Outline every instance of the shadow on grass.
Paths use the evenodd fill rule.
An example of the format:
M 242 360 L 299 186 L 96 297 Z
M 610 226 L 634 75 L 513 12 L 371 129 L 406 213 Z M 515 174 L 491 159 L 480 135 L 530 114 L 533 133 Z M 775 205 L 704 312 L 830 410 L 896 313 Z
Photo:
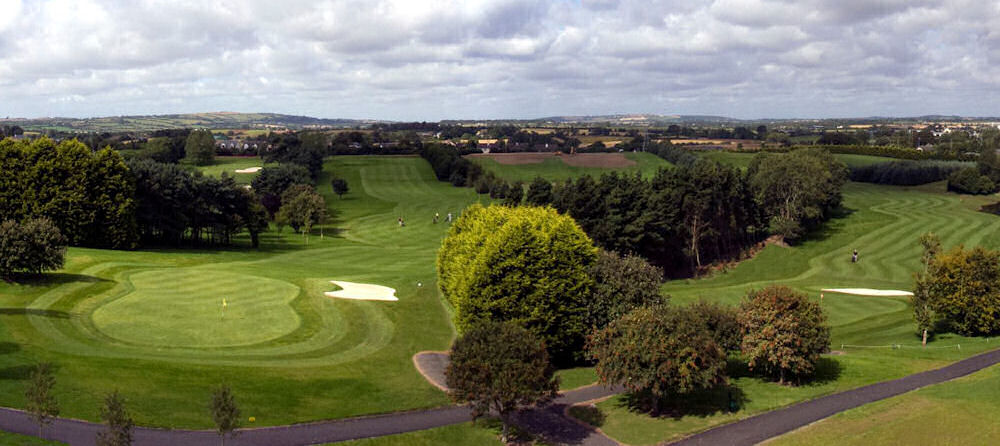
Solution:
M 795 246 L 807 242 L 816 242 L 825 240 L 833 235 L 841 229 L 835 224 L 838 220 L 845 219 L 857 211 L 854 209 L 848 208 L 841 206 L 831 211 L 830 219 L 818 224 L 818 226 L 810 230 L 801 238 L 795 242 Z
M 601 428 L 606 420 L 606 416 L 600 409 L 593 405 L 579 405 L 573 406 L 569 409 L 571 416 L 592 426 Z
M 835 381 L 840 377 L 842 370 L 842 366 L 840 362 L 834 358 L 828 357 L 822 357 L 817 361 L 814 373 L 812 375 L 796 376 L 789 379 L 788 383 L 795 385 L 821 385 Z M 766 376 L 756 373 L 750 369 L 746 362 L 735 358 L 729 358 L 727 362 L 727 376 L 734 378 L 755 377 L 764 379 L 770 381 L 777 382 L 777 377 Z
M 21 350 L 21 348 L 19 344 L 8 342 L 0 342 L 0 354 L 10 354 L 15 353 Z
M 16 308 L 0 308 L 0 315 L 10 315 L 15 316 L 24 315 L 48 317 L 64 319 L 68 319 L 70 317 L 69 313 L 63 311 L 38 309 Z
M 56 273 L 28 274 L 18 273 L 11 277 L 12 282 L 20 285 L 35 286 L 61 285 L 71 283 L 80 283 L 78 282 L 91 283 L 104 282 L 108 280 L 88 275 L 68 273 Z
M 26 380 L 30 378 L 31 374 L 36 368 L 34 365 L 18 365 L 20 366 L 15 366 L 0 368 L 0 380 Z
M 669 397 L 660 400 L 658 414 L 652 404 L 652 400 L 648 395 L 632 393 L 626 394 L 619 404 L 631 411 L 642 413 L 655 417 L 668 417 L 678 419 L 686 416 L 707 417 L 722 413 L 739 411 L 749 400 L 741 388 L 729 384 L 716 387 L 712 389 L 697 391 L 688 394 Z

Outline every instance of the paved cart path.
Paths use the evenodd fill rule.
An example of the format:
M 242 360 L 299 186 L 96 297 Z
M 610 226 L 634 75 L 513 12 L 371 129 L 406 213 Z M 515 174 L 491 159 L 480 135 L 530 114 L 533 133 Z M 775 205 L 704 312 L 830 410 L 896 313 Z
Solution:
M 751 417 L 731 424 L 715 428 L 673 443 L 677 445 L 753 445 L 840 412 L 927 386 L 962 377 L 1000 362 L 1000 349 L 962 360 L 939 369 L 924 372 L 831 395 Z M 246 429 L 226 443 L 233 446 L 296 446 L 390 435 L 438 427 L 470 421 L 472 416 L 466 407 L 451 406 L 440 408 L 293 425 Z M 567 418 L 563 413 L 566 407 L 620 393 L 622 389 L 592 385 L 563 393 L 551 406 L 522 412 L 515 416 L 515 423 L 555 443 L 590 446 L 609 446 L 617 444 L 597 431 Z M 135 445 L 166 445 L 215 446 L 220 440 L 214 431 L 135 428 Z M 85 421 L 59 418 L 46 428 L 44 437 L 73 445 L 93 446 L 96 433 L 102 429 L 101 425 Z M 26 412 L 14 409 L 0 408 L 0 430 L 29 435 L 37 435 L 37 426 Z M 431 370 L 420 370 L 427 376 L 443 376 L 438 372 L 447 362 L 438 357 L 415 362 Z

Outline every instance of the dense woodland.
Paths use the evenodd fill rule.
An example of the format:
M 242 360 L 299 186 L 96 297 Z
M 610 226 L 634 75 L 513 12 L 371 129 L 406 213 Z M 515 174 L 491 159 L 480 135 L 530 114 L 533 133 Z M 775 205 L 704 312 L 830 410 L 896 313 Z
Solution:
M 442 145 L 426 145 L 420 154 L 429 161 L 438 178 L 458 186 L 468 186 L 510 205 L 550 206 L 573 217 L 598 246 L 610 251 L 639 254 L 661 268 L 671 277 L 687 276 L 714 262 L 738 258 L 751 246 L 772 234 L 793 242 L 826 220 L 840 204 L 840 191 L 847 178 L 847 167 L 824 150 L 808 149 L 786 153 L 761 153 L 746 172 L 701 158 L 669 144 L 650 144 L 648 149 L 674 164 L 675 168 L 662 170 L 649 181 L 638 176 L 609 173 L 595 179 L 589 176 L 554 184 L 539 178 L 527 186 L 506 183 L 462 156 L 459 149 Z M 636 146 L 642 143 L 636 138 L 627 146 Z

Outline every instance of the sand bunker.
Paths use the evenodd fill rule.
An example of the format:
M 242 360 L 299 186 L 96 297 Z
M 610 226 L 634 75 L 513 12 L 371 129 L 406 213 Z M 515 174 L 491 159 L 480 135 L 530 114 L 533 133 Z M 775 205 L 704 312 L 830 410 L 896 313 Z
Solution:
M 263 167 L 249 167 L 251 168 L 239 169 L 235 170 L 236 173 L 246 174 L 251 173 L 255 173 L 259 172 L 262 168 Z
M 882 290 L 862 288 L 838 288 L 834 289 L 821 289 L 822 292 L 836 293 L 853 295 L 864 296 L 893 297 L 913 296 L 912 292 L 897 290 Z
M 379 285 L 356 283 L 340 281 L 329 281 L 342 288 L 341 290 L 323 293 L 329 297 L 336 298 L 362 300 L 393 301 L 399 301 L 395 294 L 395 289 Z

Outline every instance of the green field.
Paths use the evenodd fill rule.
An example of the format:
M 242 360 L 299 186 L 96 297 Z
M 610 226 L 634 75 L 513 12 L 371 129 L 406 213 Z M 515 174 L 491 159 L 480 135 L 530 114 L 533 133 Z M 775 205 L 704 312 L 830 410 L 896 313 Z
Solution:
M 238 239 L 238 248 L 118 251 L 70 248 L 64 270 L 46 275 L 46 279 L 22 284 L 0 283 L 0 406 L 24 407 L 23 384 L 33 363 L 51 360 L 56 366 L 56 392 L 65 416 L 95 421 L 103 394 L 120 388 L 139 425 L 208 428 L 212 423 L 205 406 L 212 388 L 223 382 L 231 384 L 245 415 L 256 417 L 256 425 L 273 425 L 444 405 L 449 399 L 420 376 L 412 365 L 411 356 L 421 350 L 445 350 L 453 337 L 449 316 L 436 291 L 434 257 L 448 225 L 431 223 L 434 212 L 457 214 L 478 196 L 471 190 L 436 181 L 426 161 L 413 157 L 345 157 L 328 160 L 318 190 L 324 194 L 336 220 L 307 238 L 290 232 L 266 234 L 260 251 L 248 248 L 248 240 Z M 370 302 L 327 299 L 322 292 L 334 290 L 330 279 L 379 284 L 395 288 L 400 302 Z M 331 171 L 348 180 L 352 191 L 340 199 L 328 187 Z M 405 229 L 395 223 L 400 215 L 407 220 Z M 222 314 L 221 299 L 227 299 L 226 315 Z
M 237 173 L 234 171 L 255 167 L 264 167 L 265 163 L 258 157 L 217 156 L 213 164 L 208 166 L 200 166 L 196 168 L 200 170 L 206 175 L 220 177 L 223 173 L 235 179 L 238 184 L 249 184 L 259 174 L 255 173 Z
M 902 395 L 847 411 L 777 438 L 767 444 L 775 446 L 836 445 L 912 445 L 925 444 L 948 445 L 982 445 L 995 444 L 1000 435 L 1000 423 L 994 415 L 1000 411 L 1000 366 L 994 366 L 966 377 L 921 389 Z
M 44 440 L 37 437 L 21 435 L 2 431 L 0 431 L 0 446 L 51 446 L 64 445 L 64 443 Z
M 732 165 L 743 168 L 748 166 L 755 153 L 742 152 L 714 151 L 704 151 L 698 153 L 703 157 L 717 161 L 724 164 Z M 893 158 L 866 155 L 844 154 L 834 154 L 834 157 L 843 162 L 849 167 L 857 167 L 897 160 Z
M 477 157 L 468 158 L 507 181 L 521 181 L 527 183 L 540 176 L 553 181 L 561 181 L 586 175 L 597 177 L 605 173 L 614 171 L 628 173 L 640 172 L 645 177 L 652 177 L 660 168 L 671 167 L 670 163 L 650 153 L 640 152 L 628 152 L 623 155 L 638 164 L 622 168 L 579 167 L 567 165 L 561 159 L 554 157 L 546 159 L 542 163 L 512 165 L 499 163 L 492 159 Z
M 912 289 L 912 274 L 920 268 L 920 249 L 916 237 L 930 230 L 940 235 L 946 247 L 962 244 L 1000 247 L 1000 217 L 975 211 L 989 199 L 947 194 L 942 183 L 914 188 L 848 183 L 844 190 L 846 214 L 827 223 L 823 230 L 796 247 L 769 246 L 753 259 L 708 278 L 668 282 L 663 289 L 675 303 L 689 303 L 701 299 L 736 304 L 747 290 L 773 283 L 787 284 L 818 300 L 821 288 L 861 287 L 883 289 Z M 624 397 L 613 398 L 597 405 L 603 415 L 602 430 L 617 440 L 634 445 L 653 444 L 799 401 L 940 366 L 980 351 L 997 347 L 996 343 L 945 334 L 928 344 L 933 348 L 922 350 L 912 319 L 912 308 L 906 298 L 877 298 L 827 294 L 821 303 L 833 328 L 831 348 L 845 353 L 824 358 L 825 370 L 817 381 L 798 387 L 781 386 L 738 372 L 732 384 L 745 399 L 739 412 L 731 414 L 719 410 L 726 405 L 726 393 L 703 395 L 694 402 L 702 408 L 681 416 L 654 419 L 630 409 Z M 856 248 L 860 253 L 860 263 L 850 263 L 850 252 Z M 906 347 L 892 350 L 892 343 Z
M 470 423 L 464 423 L 437 428 L 401 434 L 330 444 L 341 446 L 427 446 L 450 445 L 480 445 L 485 446 L 494 445 L 498 446 L 502 444 L 499 439 L 499 432 L 498 423 L 494 420 L 480 420 L 474 425 Z

